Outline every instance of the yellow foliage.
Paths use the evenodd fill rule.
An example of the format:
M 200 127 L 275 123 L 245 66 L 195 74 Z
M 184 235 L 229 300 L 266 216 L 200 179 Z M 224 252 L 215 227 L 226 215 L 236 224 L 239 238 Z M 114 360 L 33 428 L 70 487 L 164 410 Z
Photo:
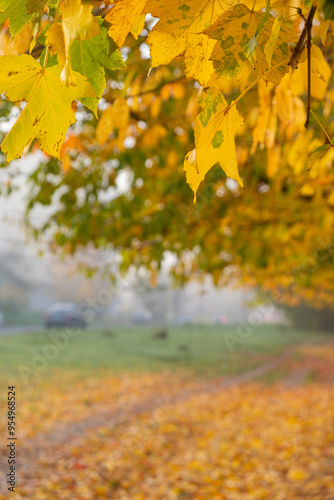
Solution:
M 331 463 L 334 451 L 334 435 L 330 424 L 334 413 L 333 364 L 333 347 L 328 345 L 300 348 L 277 369 L 285 374 L 273 385 L 261 382 L 250 382 L 224 387 L 224 379 L 196 380 L 187 373 L 180 375 L 164 369 L 163 373 L 141 373 L 123 372 L 73 380 L 73 373 L 56 372 L 56 381 L 47 383 L 38 377 L 22 394 L 20 400 L 21 426 L 20 455 L 26 462 L 20 473 L 20 490 L 12 498 L 56 499 L 91 498 L 121 498 L 125 500 L 162 500 L 188 496 L 194 500 L 236 498 L 279 499 L 330 498 L 334 492 Z M 314 374 L 316 381 L 289 387 L 299 372 Z M 35 463 L 31 458 L 37 456 L 41 472 L 39 481 L 30 481 Z M 1 500 L 7 497 L 0 494 Z
M 114 102 L 114 103 L 104 110 L 99 120 L 96 130 L 96 137 L 98 144 L 102 145 L 106 143 L 109 137 L 114 130 L 114 129 L 123 130 L 127 129 L 129 123 L 129 119 L 130 113 L 129 108 L 125 99 L 121 97 L 117 97 Z
M 167 136 L 167 131 L 165 127 L 158 123 L 157 123 L 149 130 L 148 130 L 142 139 L 142 144 L 143 148 L 151 146 L 155 147 L 159 144 L 160 140 Z
M 150 110 L 150 111 L 152 118 L 157 118 L 159 115 L 161 107 L 161 97 L 157 96 L 158 97 L 155 97 L 151 105 Z
M 314 45 L 311 54 L 312 57 L 311 62 L 312 73 L 311 74 L 311 96 L 317 99 L 321 100 L 325 97 L 330 77 L 331 77 L 332 71 L 329 65 L 323 57 L 319 48 Z M 282 79 L 281 84 L 289 88 L 294 95 L 298 96 L 307 92 L 308 85 L 307 82 L 307 60 L 300 62 L 297 70 L 292 71 Z
M 272 147 L 267 149 L 267 167 L 266 171 L 269 179 L 273 178 L 275 175 L 279 170 L 281 158 L 281 148 L 278 146 L 273 145 Z
M 265 46 L 265 50 L 264 51 L 268 65 L 269 69 L 270 68 L 272 67 L 272 60 L 275 48 L 276 48 L 278 42 L 282 21 L 282 15 L 279 15 L 274 21 L 272 25 L 271 34 L 269 39 Z
M 242 78 L 249 70 L 253 62 L 259 74 L 263 74 L 266 81 L 271 81 L 278 84 L 283 76 L 289 69 L 287 64 L 289 59 L 288 43 L 292 41 L 295 35 L 293 31 L 282 26 L 278 38 L 274 41 L 275 53 L 275 64 L 270 72 L 264 51 L 267 42 L 271 37 L 273 23 L 275 19 L 271 15 L 258 34 L 257 30 L 265 15 L 265 12 L 255 12 L 244 5 L 239 4 L 219 17 L 219 19 L 203 32 L 217 41 L 212 53 L 212 58 L 215 70 L 218 76 L 225 78 Z
M 106 19 L 112 26 L 110 27 L 108 32 L 112 39 L 116 42 L 119 47 L 123 45 L 128 34 L 132 29 L 137 37 L 139 35 L 145 18 L 143 18 L 143 11 L 147 4 L 147 0 L 119 0 L 107 14 Z
M 315 191 L 314 187 L 310 184 L 305 184 L 300 190 L 300 194 L 304 197 L 311 197 L 314 195 Z
M 202 85 L 206 85 L 209 78 L 213 70 L 213 66 L 210 60 L 213 44 L 206 35 L 200 34 L 208 25 L 213 23 L 224 10 L 224 4 L 213 0 L 208 0 L 205 4 L 200 0 L 176 0 L 171 8 L 169 1 L 149 0 L 148 5 L 149 13 L 161 19 L 152 31 L 148 38 L 152 61 L 152 68 L 156 67 L 162 64 L 167 64 L 178 55 L 184 53 L 184 69 L 187 76 L 192 77 L 196 74 L 196 79 L 198 79 Z
M 258 144 L 263 148 L 266 143 L 269 148 L 274 144 L 276 134 L 277 122 L 276 118 L 277 110 L 272 104 L 273 85 L 272 83 L 266 84 L 263 80 L 258 83 L 259 103 L 260 107 L 256 125 L 254 128 L 252 133 L 253 143 L 251 150 L 251 154 L 255 153 Z
M 15 102 L 25 100 L 27 104 L 15 124 L 2 143 L 1 148 L 7 156 L 7 162 L 20 156 L 24 148 L 34 139 L 38 139 L 41 149 L 46 153 L 59 158 L 60 151 L 68 128 L 75 120 L 75 116 L 71 108 L 72 101 L 79 96 L 84 97 L 95 96 L 95 93 L 82 75 L 76 74 L 77 86 L 69 88 L 64 86 L 60 80 L 60 66 L 56 66 L 43 70 L 35 59 L 27 55 L 15 55 L 11 56 L 3 56 L 0 68 L 0 93 L 5 92 L 7 97 Z
M 30 44 L 32 37 L 31 26 L 27 23 L 17 36 L 13 39 L 12 39 L 8 30 L 3 28 L 0 32 L 0 56 L 5 55 L 15 55 L 27 52 L 30 46 Z
M 334 190 L 332 190 L 328 198 L 328 204 L 332 207 L 334 207 Z
M 145 21 L 146 15 L 145 13 L 138 17 L 138 18 L 134 25 L 132 27 L 130 31 L 133 36 L 134 36 L 137 40 L 145 25 Z
M 229 107 L 223 95 L 217 89 L 210 89 L 207 91 L 203 91 L 199 98 L 199 103 L 203 109 L 196 119 L 194 130 L 195 134 L 196 156 L 194 152 L 188 153 L 185 162 L 185 169 L 196 199 L 196 192 L 200 183 L 204 178 L 209 169 L 215 164 L 219 162 L 226 175 L 238 181 L 242 187 L 242 182 L 239 176 L 236 159 L 236 153 L 234 139 L 235 131 L 244 123 L 235 106 Z

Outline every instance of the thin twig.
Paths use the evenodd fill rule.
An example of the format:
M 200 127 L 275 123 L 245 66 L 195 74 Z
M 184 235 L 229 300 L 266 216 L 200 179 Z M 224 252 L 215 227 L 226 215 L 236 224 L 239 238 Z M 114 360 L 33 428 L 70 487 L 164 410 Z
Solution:
M 329 141 L 329 143 L 334 147 L 333 142 L 328 133 L 316 115 L 313 111 L 312 108 L 310 111 L 320 126 L 322 130 L 326 136 Z
M 312 40 L 311 36 L 313 20 L 313 16 L 311 17 L 310 18 L 310 13 L 305 23 L 305 27 L 307 31 L 307 42 L 308 64 L 308 95 L 307 114 L 307 118 L 305 124 L 305 129 L 306 127 L 307 129 L 310 124 L 311 98 L 311 54 Z M 312 6 L 311 9 L 314 7 L 314 13 L 317 7 Z

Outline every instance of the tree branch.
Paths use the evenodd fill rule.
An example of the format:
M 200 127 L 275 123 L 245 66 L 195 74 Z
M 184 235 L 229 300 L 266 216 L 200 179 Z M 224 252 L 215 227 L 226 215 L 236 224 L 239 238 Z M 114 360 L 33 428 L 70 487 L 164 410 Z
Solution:
M 312 41 L 311 34 L 313 21 L 313 17 L 310 18 L 310 13 L 305 23 L 305 27 L 307 31 L 307 41 L 308 63 L 308 97 L 307 114 L 307 118 L 305 124 L 305 128 L 309 128 L 308 127 L 310 123 L 311 100 L 311 53 Z M 314 7 L 314 13 L 317 7 L 312 6 L 311 9 Z
M 306 39 L 308 33 L 308 29 L 309 25 L 312 29 L 313 20 L 317 7 L 318 6 L 312 5 L 309 12 L 306 22 L 299 39 L 297 44 L 295 47 L 288 64 L 294 69 L 298 69 L 298 62 L 300 58 L 305 47 Z

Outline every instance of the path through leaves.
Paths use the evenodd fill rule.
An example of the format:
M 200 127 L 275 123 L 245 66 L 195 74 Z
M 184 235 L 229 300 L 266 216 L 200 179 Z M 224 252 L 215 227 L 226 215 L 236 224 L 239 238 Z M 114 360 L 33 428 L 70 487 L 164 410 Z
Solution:
M 334 434 L 332 425 L 334 416 L 334 368 L 332 363 L 334 347 L 330 346 L 306 346 L 279 358 L 281 363 L 271 364 L 273 372 L 280 370 L 280 379 L 273 387 L 264 373 L 259 381 L 250 381 L 242 385 L 236 383 L 224 388 L 222 380 L 203 383 L 186 376 L 167 373 L 135 375 L 128 373 L 122 375 L 76 381 L 65 391 L 66 377 L 58 377 L 58 388 L 43 390 L 43 399 L 29 390 L 20 403 L 20 459 L 21 465 L 19 487 L 14 499 L 32 498 L 49 500 L 64 499 L 78 500 L 89 499 L 145 500 L 194 499 L 284 499 L 317 498 L 325 500 L 333 497 Z M 292 388 L 286 382 L 302 369 L 305 377 Z

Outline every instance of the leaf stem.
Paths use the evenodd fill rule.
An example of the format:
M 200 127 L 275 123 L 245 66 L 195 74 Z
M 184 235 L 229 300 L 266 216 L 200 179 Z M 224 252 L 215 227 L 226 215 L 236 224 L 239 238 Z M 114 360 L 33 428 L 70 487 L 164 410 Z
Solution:
M 333 142 L 328 133 L 316 115 L 312 109 L 310 109 L 310 111 L 320 126 L 322 130 L 326 136 L 332 146 L 334 146 Z
M 43 71 L 45 70 L 46 66 L 50 51 L 50 48 L 48 47 L 47 46 L 44 60 L 43 67 Z
M 289 62 L 289 59 L 287 59 L 277 64 L 266 71 L 261 75 L 254 81 L 239 95 L 237 99 L 230 104 L 229 108 L 230 108 L 238 103 L 250 89 L 258 83 L 264 76 L 278 67 L 283 65 Z
M 294 14 L 288 16 L 284 18 L 282 18 L 283 21 L 287 21 L 286 20 L 291 18 L 292 17 L 299 15 L 298 13 Z

